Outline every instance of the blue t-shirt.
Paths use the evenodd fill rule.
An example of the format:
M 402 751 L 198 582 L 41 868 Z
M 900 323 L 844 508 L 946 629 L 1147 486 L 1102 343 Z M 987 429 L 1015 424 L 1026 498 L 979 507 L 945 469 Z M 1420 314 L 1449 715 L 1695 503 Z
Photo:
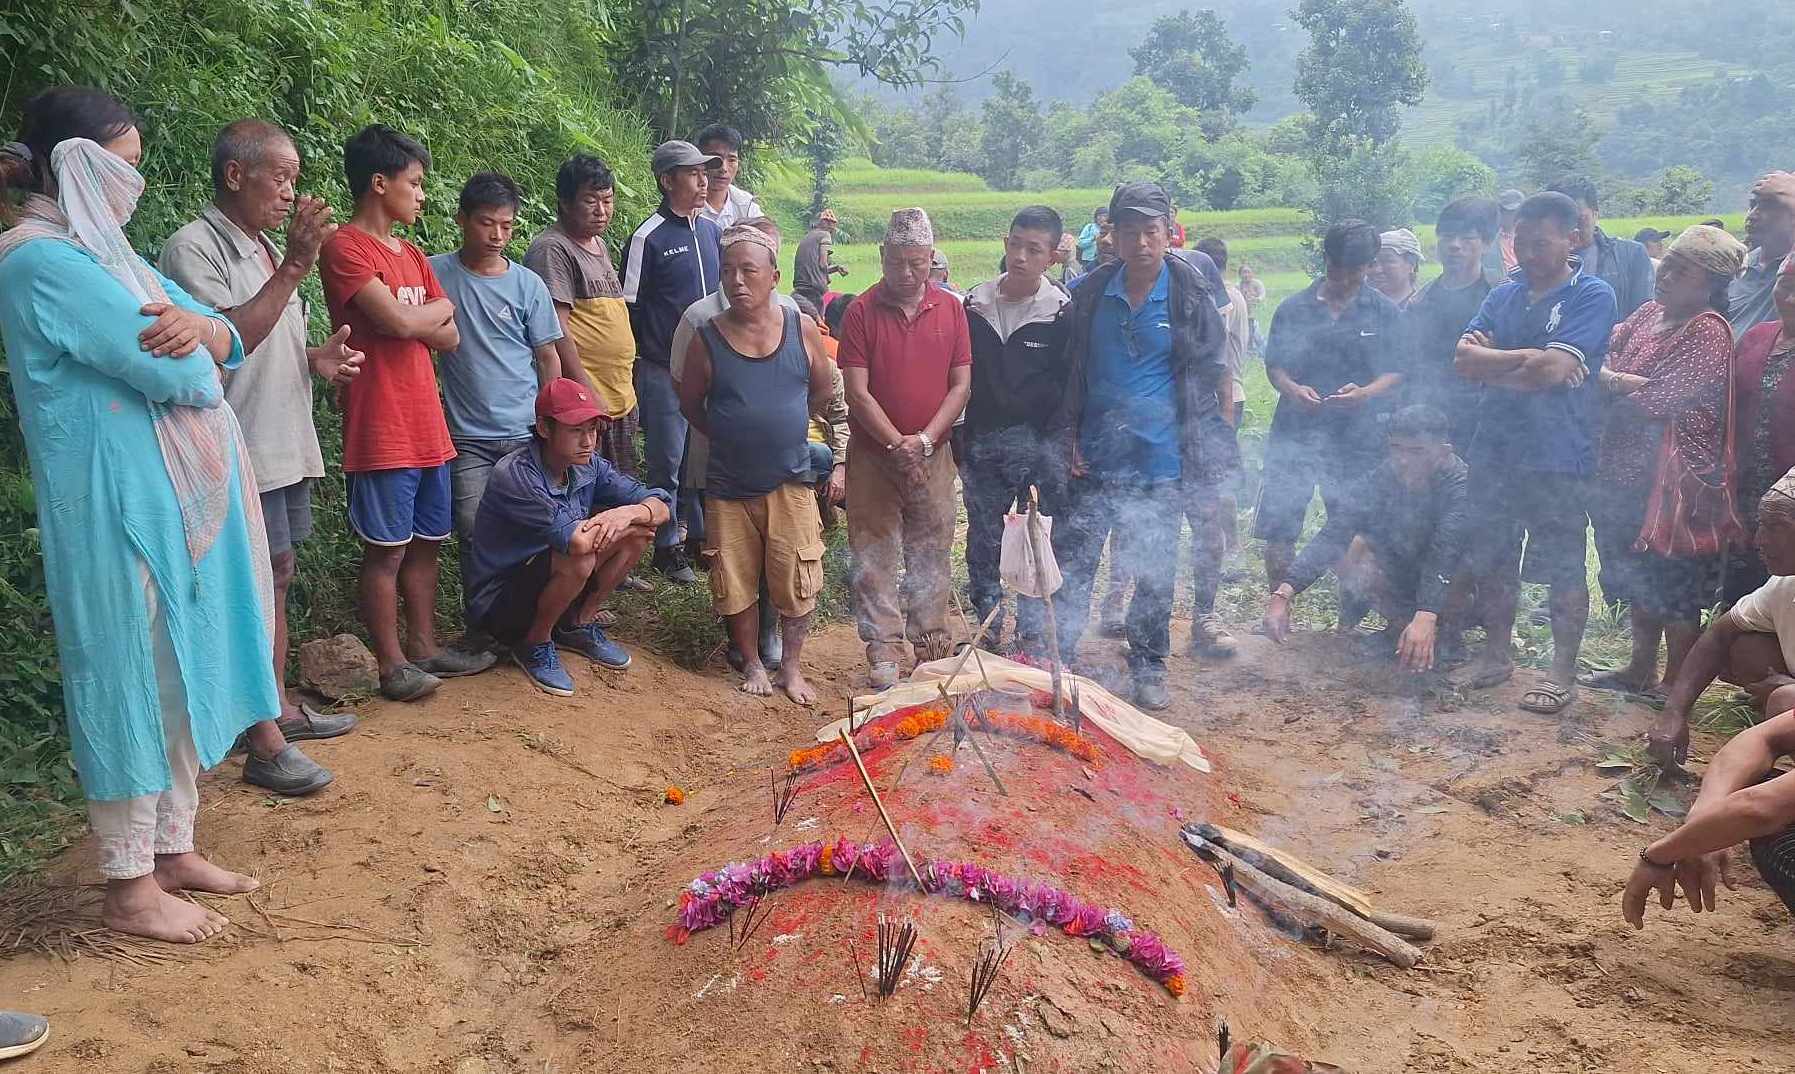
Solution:
M 1586 476 L 1594 474 L 1599 415 L 1598 379 L 1617 317 L 1616 294 L 1605 280 L 1582 271 L 1581 263 L 1573 257 L 1571 278 L 1536 302 L 1529 299 L 1529 287 L 1522 269 L 1513 270 L 1506 281 L 1492 290 L 1465 332 L 1486 332 L 1500 350 L 1557 349 L 1570 353 L 1585 365 L 1589 375 L 1578 388 L 1557 387 L 1531 393 L 1485 385 L 1477 412 L 1477 428 L 1466 460 L 1472 464 Z
M 559 340 L 563 334 L 545 283 L 534 271 L 510 261 L 504 274 L 492 277 L 471 273 L 453 252 L 430 257 L 431 265 L 447 297 L 454 303 L 460 346 L 442 354 L 438 373 L 451 437 L 478 440 L 507 440 L 528 437 L 535 421 L 534 403 L 540 387 L 533 349 Z
M 1169 295 L 1169 267 L 1163 266 L 1151 290 L 1139 309 L 1131 309 L 1124 286 L 1125 270 L 1116 271 L 1094 311 L 1086 373 L 1086 402 L 1081 430 L 1081 452 L 1092 476 L 1100 479 L 1175 480 L 1181 476 Z

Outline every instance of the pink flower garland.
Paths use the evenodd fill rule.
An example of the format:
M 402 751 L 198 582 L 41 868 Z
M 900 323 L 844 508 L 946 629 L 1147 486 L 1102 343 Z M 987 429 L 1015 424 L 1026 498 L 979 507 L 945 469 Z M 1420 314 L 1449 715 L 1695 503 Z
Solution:
M 1001 910 L 1033 926 L 1038 935 L 1051 925 L 1071 936 L 1099 941 L 1176 995 L 1183 995 L 1185 962 L 1154 933 L 1137 929 L 1120 910 L 1102 908 L 1049 885 L 1016 879 L 972 863 L 931 862 L 920 866 L 925 893 L 993 903 Z M 835 876 L 853 868 L 854 875 L 870 883 L 910 884 L 894 844 L 855 844 L 844 837 L 831 844 L 813 842 L 778 851 L 751 863 L 733 863 L 699 876 L 680 894 L 677 923 L 668 928 L 668 937 L 683 944 L 691 934 L 723 924 L 736 909 L 752 899 L 816 876 Z

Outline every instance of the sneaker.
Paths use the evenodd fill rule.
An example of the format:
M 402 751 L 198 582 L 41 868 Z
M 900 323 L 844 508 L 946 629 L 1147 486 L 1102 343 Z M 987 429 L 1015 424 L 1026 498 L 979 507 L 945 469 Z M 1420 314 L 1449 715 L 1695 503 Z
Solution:
M 1199 616 L 1193 621 L 1189 646 L 1192 654 L 1206 657 L 1223 658 L 1234 656 L 1238 642 L 1218 616 L 1212 613 Z
M 50 1029 L 47 1019 L 37 1015 L 8 1011 L 0 1011 L 0 1059 L 16 1058 L 34 1052 L 48 1040 Z
M 1147 712 L 1162 711 L 1170 706 L 1171 700 L 1162 674 L 1148 676 L 1137 674 L 1134 683 L 1133 697 L 1136 707 Z
M 279 728 L 287 742 L 328 739 L 341 736 L 353 731 L 359 722 L 358 717 L 351 713 L 322 713 L 314 709 L 308 704 L 301 704 L 299 717 L 290 720 L 284 719 L 278 721 Z
M 883 690 L 891 688 L 897 684 L 899 676 L 898 664 L 894 661 L 878 661 L 870 664 L 868 678 L 870 687 L 875 690 Z
M 440 678 L 422 669 L 416 664 L 408 662 L 399 666 L 389 673 L 383 673 L 380 677 L 380 692 L 386 699 L 398 701 L 413 701 L 432 693 L 443 684 Z
M 418 668 L 439 678 L 451 678 L 476 674 L 492 667 L 498 660 L 497 654 L 489 650 L 471 650 L 455 645 L 442 647 L 435 655 L 415 663 Z
M 535 643 L 520 643 L 511 650 L 511 658 L 525 673 L 538 688 L 552 695 L 567 697 L 574 695 L 574 682 L 562 665 L 553 642 Z
M 670 581 L 682 585 L 696 584 L 697 577 L 682 547 L 676 545 L 666 548 L 656 550 L 653 559 L 653 567 Z
M 251 752 L 244 765 L 242 778 L 245 782 L 288 797 L 299 797 L 311 794 L 329 785 L 335 779 L 332 773 L 307 757 L 297 746 L 290 745 L 272 758 L 260 758 Z
M 615 670 L 627 669 L 631 662 L 630 654 L 619 644 L 609 638 L 597 623 L 589 623 L 575 628 L 554 630 L 551 636 L 553 645 L 584 656 L 601 666 Z

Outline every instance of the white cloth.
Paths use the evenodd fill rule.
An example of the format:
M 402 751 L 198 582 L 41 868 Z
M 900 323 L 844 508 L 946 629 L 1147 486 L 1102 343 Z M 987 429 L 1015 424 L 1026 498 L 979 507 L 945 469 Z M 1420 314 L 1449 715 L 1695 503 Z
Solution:
M 1729 613 L 1737 625 L 1750 632 L 1776 634 L 1786 667 L 1795 668 L 1795 577 L 1771 577 L 1768 582 L 1733 605 Z
M 171 785 L 166 791 L 117 800 L 87 802 L 90 825 L 97 839 L 100 872 L 107 880 L 139 878 L 153 871 L 156 854 L 188 853 L 194 849 L 194 827 L 198 804 L 197 778 L 201 769 L 192 733 L 179 663 L 163 615 L 153 613 L 152 645 Z
M 698 215 L 716 223 L 720 230 L 766 215 L 754 194 L 732 183 L 722 209 L 713 209 L 706 200 L 699 206 Z
M 1081 716 L 1138 756 L 1158 765 L 1180 762 L 1202 773 L 1213 771 L 1201 748 L 1187 732 L 1151 717 L 1106 690 L 1094 680 L 1067 672 L 1062 675 L 1063 689 L 1069 693 L 1074 682 L 1078 684 Z M 1022 695 L 1036 690 L 1050 692 L 1053 680 L 1049 671 L 1024 665 L 981 649 L 976 657 L 969 657 L 961 673 L 946 684 L 951 695 L 983 688 L 986 677 L 997 691 Z M 873 696 L 854 698 L 855 726 L 907 706 L 940 699 L 939 683 L 946 680 L 961 657 L 956 656 L 918 665 L 909 680 Z M 831 723 L 817 732 L 817 741 L 835 741 L 846 719 Z

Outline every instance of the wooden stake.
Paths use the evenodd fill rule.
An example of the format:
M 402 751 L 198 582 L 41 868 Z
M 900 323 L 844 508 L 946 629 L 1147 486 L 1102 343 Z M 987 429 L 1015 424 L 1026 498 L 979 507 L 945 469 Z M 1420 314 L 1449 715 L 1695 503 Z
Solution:
M 845 728 L 839 732 L 841 740 L 846 746 L 885 826 L 906 864 L 919 891 L 926 890 L 919 872 L 916 867 L 881 799 L 850 735 Z
M 1062 672 L 1057 632 L 1057 622 L 1051 593 L 1046 592 L 1047 588 L 1043 564 L 1044 555 L 1041 540 L 1038 488 L 1032 484 L 1029 489 L 1029 498 L 1027 523 L 1030 545 L 1034 560 L 1037 589 L 1043 593 L 1042 601 L 1045 606 L 1053 703 L 1051 713 L 1056 721 L 1064 718 L 1064 704 L 1062 693 Z

